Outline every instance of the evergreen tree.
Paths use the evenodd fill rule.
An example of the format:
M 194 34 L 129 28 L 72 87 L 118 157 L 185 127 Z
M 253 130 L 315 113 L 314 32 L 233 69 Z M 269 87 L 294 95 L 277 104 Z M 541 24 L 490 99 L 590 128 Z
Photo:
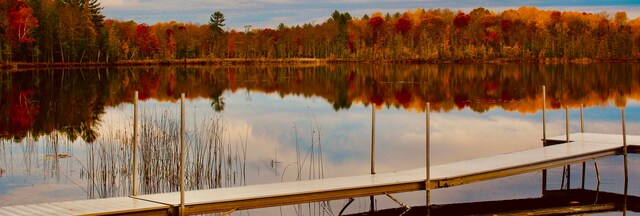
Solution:
M 225 19 L 223 14 L 219 11 L 216 11 L 215 13 L 210 16 L 209 24 L 209 28 L 210 28 L 213 34 L 214 38 L 216 38 L 223 34 L 224 32 L 225 31 L 221 28 L 225 25 L 224 23 Z

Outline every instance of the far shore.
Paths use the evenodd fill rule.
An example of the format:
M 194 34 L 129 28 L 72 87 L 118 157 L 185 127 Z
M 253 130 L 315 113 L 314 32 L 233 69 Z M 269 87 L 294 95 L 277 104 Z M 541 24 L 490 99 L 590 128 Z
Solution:
M 4 63 L 0 62 L 0 68 L 5 70 L 16 69 L 30 69 L 53 68 L 76 67 L 100 67 L 123 66 L 157 66 L 202 65 L 304 65 L 315 64 L 338 63 L 392 63 L 415 64 L 467 64 L 490 63 L 531 63 L 554 64 L 577 63 L 640 63 L 640 59 L 604 59 L 606 60 L 584 58 L 576 59 L 557 58 L 535 59 L 503 59 L 481 60 L 431 60 L 415 59 L 393 60 L 370 60 L 348 59 L 301 58 L 282 58 L 278 59 L 256 58 L 204 58 L 202 59 L 183 59 L 161 60 L 126 60 L 114 62 L 14 62 Z

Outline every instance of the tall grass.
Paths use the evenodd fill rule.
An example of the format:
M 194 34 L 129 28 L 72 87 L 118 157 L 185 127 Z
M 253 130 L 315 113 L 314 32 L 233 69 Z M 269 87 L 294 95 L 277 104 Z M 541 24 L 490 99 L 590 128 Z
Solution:
M 230 144 L 231 136 L 223 119 L 219 116 L 205 119 L 198 123 L 194 123 L 194 129 L 186 131 L 185 188 L 189 190 L 193 190 L 246 185 L 246 156 L 248 143 L 246 137 L 240 136 L 240 142 Z M 168 111 L 162 111 L 158 114 L 147 109 L 142 112 L 138 149 L 138 178 L 137 182 L 140 194 L 147 194 L 171 192 L 179 191 L 180 183 L 179 175 L 180 159 L 180 122 L 175 118 L 175 114 Z M 100 198 L 131 195 L 132 184 L 132 132 L 126 130 L 112 132 L 101 136 L 95 143 L 87 145 L 87 161 L 84 176 L 87 180 L 89 198 Z
M 298 126 L 294 122 L 293 129 L 293 135 L 296 152 L 295 153 L 296 162 L 286 163 L 278 162 L 276 157 L 273 164 L 276 169 L 278 164 L 284 164 L 285 167 L 282 172 L 281 177 L 281 181 L 285 181 L 285 177 L 290 167 L 295 165 L 296 181 L 319 179 L 324 178 L 324 169 L 322 149 L 321 128 L 316 119 L 312 114 L 312 121 L 309 125 L 309 131 L 311 132 L 307 148 L 305 151 L 300 141 L 298 135 Z M 334 215 L 329 201 L 322 201 L 311 203 L 294 205 L 294 210 L 297 215 L 304 215 L 308 213 L 308 215 Z M 281 215 L 282 213 L 282 207 L 280 207 Z M 277 156 L 277 147 L 276 149 L 276 156 Z

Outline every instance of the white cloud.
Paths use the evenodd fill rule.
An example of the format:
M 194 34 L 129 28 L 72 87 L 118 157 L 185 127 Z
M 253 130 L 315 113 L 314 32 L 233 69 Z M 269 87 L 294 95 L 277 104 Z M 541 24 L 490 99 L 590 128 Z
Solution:
M 468 11 L 481 6 L 498 12 L 507 9 L 516 8 L 526 4 L 538 5 L 540 9 L 557 10 L 570 10 L 590 12 L 609 11 L 607 12 L 626 11 L 631 19 L 640 16 L 640 6 L 631 6 L 627 5 L 621 6 L 568 6 L 564 5 L 552 6 L 557 3 L 544 1 L 526 2 L 501 1 L 497 2 L 469 1 L 447 1 L 443 0 L 421 1 L 402 1 L 390 0 L 376 1 L 366 0 L 338 1 L 334 0 L 321 2 L 308 0 L 227 0 L 220 1 L 198 0 L 183 1 L 163 0 L 101 0 L 107 17 L 148 23 L 165 22 L 173 20 L 181 22 L 206 23 L 208 15 L 218 10 L 224 13 L 227 20 L 227 26 L 231 29 L 241 29 L 246 25 L 251 25 L 255 28 L 275 28 L 280 22 L 289 25 L 299 25 L 315 21 L 317 23 L 324 22 L 334 10 L 351 13 L 355 17 L 360 17 L 365 14 L 370 14 L 377 11 L 393 13 L 418 8 L 450 8 L 454 10 Z

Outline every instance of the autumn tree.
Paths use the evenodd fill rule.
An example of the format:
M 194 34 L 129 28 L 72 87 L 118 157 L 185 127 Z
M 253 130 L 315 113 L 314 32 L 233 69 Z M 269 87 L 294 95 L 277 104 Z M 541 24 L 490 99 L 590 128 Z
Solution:
M 169 28 L 165 30 L 166 34 L 167 41 L 166 44 L 166 56 L 169 58 L 174 58 L 174 57 L 176 50 L 176 46 L 175 42 L 174 33 L 173 29 Z
M 11 61 L 14 53 L 19 55 L 24 59 L 28 55 L 34 53 L 30 52 L 29 47 L 35 40 L 32 34 L 34 30 L 38 27 L 38 19 L 33 14 L 33 9 L 22 0 L 9 0 L 4 3 L 6 7 L 4 13 L 6 20 L 2 29 L 4 45 L 5 54 L 8 54 L 8 60 Z
M 158 39 L 156 35 L 153 31 L 151 27 L 146 24 L 139 24 L 136 29 L 136 43 L 137 47 L 141 53 L 142 57 L 152 57 L 159 52 L 159 44 Z

